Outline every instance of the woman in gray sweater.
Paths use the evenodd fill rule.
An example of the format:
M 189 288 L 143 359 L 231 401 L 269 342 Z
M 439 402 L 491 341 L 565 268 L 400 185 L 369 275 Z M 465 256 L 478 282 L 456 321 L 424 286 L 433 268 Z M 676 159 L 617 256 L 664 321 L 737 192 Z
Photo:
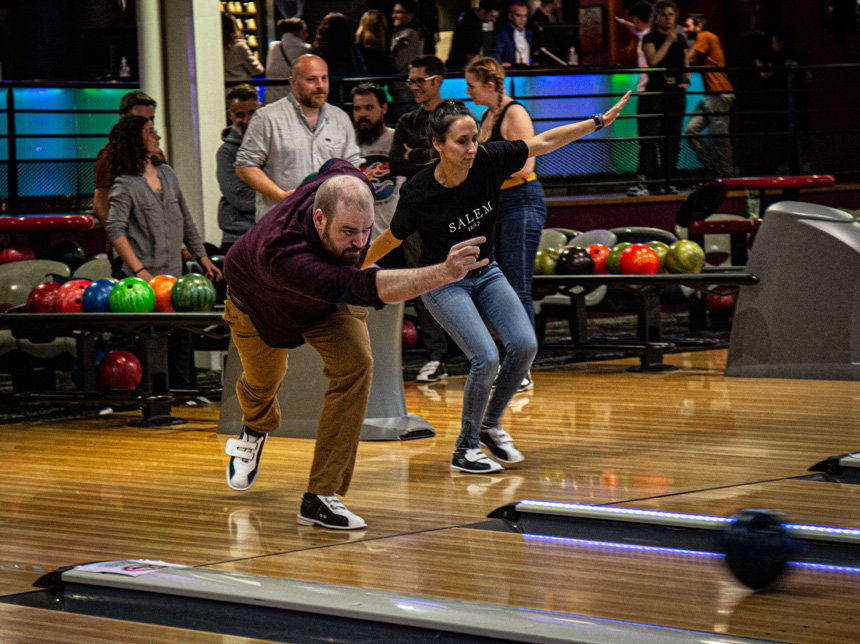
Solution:
M 115 277 L 136 276 L 148 281 L 155 275 L 167 274 L 179 277 L 183 272 L 182 249 L 183 243 L 198 261 L 209 279 L 216 281 L 221 279 L 221 274 L 206 254 L 203 243 L 182 195 L 176 176 L 170 167 L 161 161 L 160 138 L 149 119 L 135 115 L 123 117 L 111 130 L 107 150 L 107 162 L 110 170 L 116 177 L 109 194 L 109 211 L 106 231 L 115 251 L 123 263 L 115 265 Z

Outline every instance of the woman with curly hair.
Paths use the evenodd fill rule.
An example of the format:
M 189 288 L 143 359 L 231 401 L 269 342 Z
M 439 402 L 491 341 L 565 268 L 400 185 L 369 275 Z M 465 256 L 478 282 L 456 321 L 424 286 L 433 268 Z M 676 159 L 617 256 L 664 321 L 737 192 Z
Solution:
M 535 259 L 547 213 L 543 189 L 535 173 L 535 160 L 531 157 L 522 168 L 513 174 L 502 184 L 497 219 L 497 244 L 496 259 L 502 272 L 515 291 L 534 327 L 534 307 L 531 293 Z M 505 73 L 501 64 L 493 58 L 486 57 L 470 62 L 465 71 L 468 94 L 476 104 L 487 107 L 480 124 L 479 142 L 523 140 L 534 136 L 534 128 L 529 114 L 524 106 L 507 95 L 504 84 Z M 532 378 L 528 374 L 519 388 L 527 389 L 532 387 Z
M 367 73 L 364 61 L 356 44 L 354 34 L 349 22 L 343 14 L 338 12 L 333 12 L 326 15 L 317 28 L 315 39 L 311 46 L 311 53 L 323 58 L 327 63 L 330 78 L 335 77 L 363 76 Z M 348 98 L 351 86 L 341 81 L 330 81 L 329 97 L 333 102 L 341 104 Z
M 459 100 L 445 100 L 432 111 L 427 126 L 428 136 L 440 156 L 404 185 L 390 227 L 372 243 L 364 265 L 374 263 L 416 231 L 421 239 L 420 267 L 439 262 L 457 242 L 476 237 L 485 238 L 478 260 L 489 262 L 469 273 L 464 279 L 426 293 L 421 297 L 430 312 L 469 358 L 470 368 L 464 391 L 461 427 L 450 466 L 452 470 L 481 475 L 503 470 L 499 463 L 514 464 L 525 459 L 501 424 L 502 413 L 527 374 L 538 348 L 534 330 L 517 296 L 494 260 L 501 185 L 512 175 L 522 169 L 530 158 L 552 152 L 613 122 L 629 97 L 629 91 L 613 108 L 583 121 L 562 126 L 522 140 L 501 140 L 479 145 L 479 128 L 474 114 Z M 490 329 L 494 329 L 506 352 L 502 362 Z M 491 396 L 492 384 L 498 372 L 497 386 Z M 481 451 L 482 446 L 488 449 L 494 461 Z

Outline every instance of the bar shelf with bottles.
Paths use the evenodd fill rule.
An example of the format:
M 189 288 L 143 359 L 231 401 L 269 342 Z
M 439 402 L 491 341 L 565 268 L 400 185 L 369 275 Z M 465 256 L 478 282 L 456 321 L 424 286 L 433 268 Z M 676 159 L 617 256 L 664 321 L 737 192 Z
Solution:
M 264 3 L 260 2 L 259 8 L 257 2 L 221 1 L 220 6 L 221 12 L 232 14 L 236 19 L 244 34 L 249 47 L 256 59 L 265 64 L 264 58 L 267 48 L 266 26 L 264 15 Z

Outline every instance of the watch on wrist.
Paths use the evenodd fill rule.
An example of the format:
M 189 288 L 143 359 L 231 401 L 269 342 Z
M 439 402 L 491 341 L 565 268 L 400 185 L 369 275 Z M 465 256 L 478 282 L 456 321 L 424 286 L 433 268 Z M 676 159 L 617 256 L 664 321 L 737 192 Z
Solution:
M 603 115 L 599 114 L 594 114 L 590 117 L 593 119 L 595 126 L 595 131 L 602 129 L 605 125 L 605 121 Z

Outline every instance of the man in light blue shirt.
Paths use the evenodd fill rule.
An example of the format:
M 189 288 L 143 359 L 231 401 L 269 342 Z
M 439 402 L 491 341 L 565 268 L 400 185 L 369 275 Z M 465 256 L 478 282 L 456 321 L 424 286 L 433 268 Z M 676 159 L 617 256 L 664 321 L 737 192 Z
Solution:
M 238 177 L 256 191 L 256 217 L 257 221 L 295 189 L 305 177 L 314 172 L 330 159 L 339 158 L 357 166 L 361 157 L 350 118 L 345 112 L 326 102 L 329 90 L 328 67 L 322 58 L 310 54 L 301 56 L 293 62 L 290 80 L 292 94 L 259 110 L 249 125 L 235 162 Z

